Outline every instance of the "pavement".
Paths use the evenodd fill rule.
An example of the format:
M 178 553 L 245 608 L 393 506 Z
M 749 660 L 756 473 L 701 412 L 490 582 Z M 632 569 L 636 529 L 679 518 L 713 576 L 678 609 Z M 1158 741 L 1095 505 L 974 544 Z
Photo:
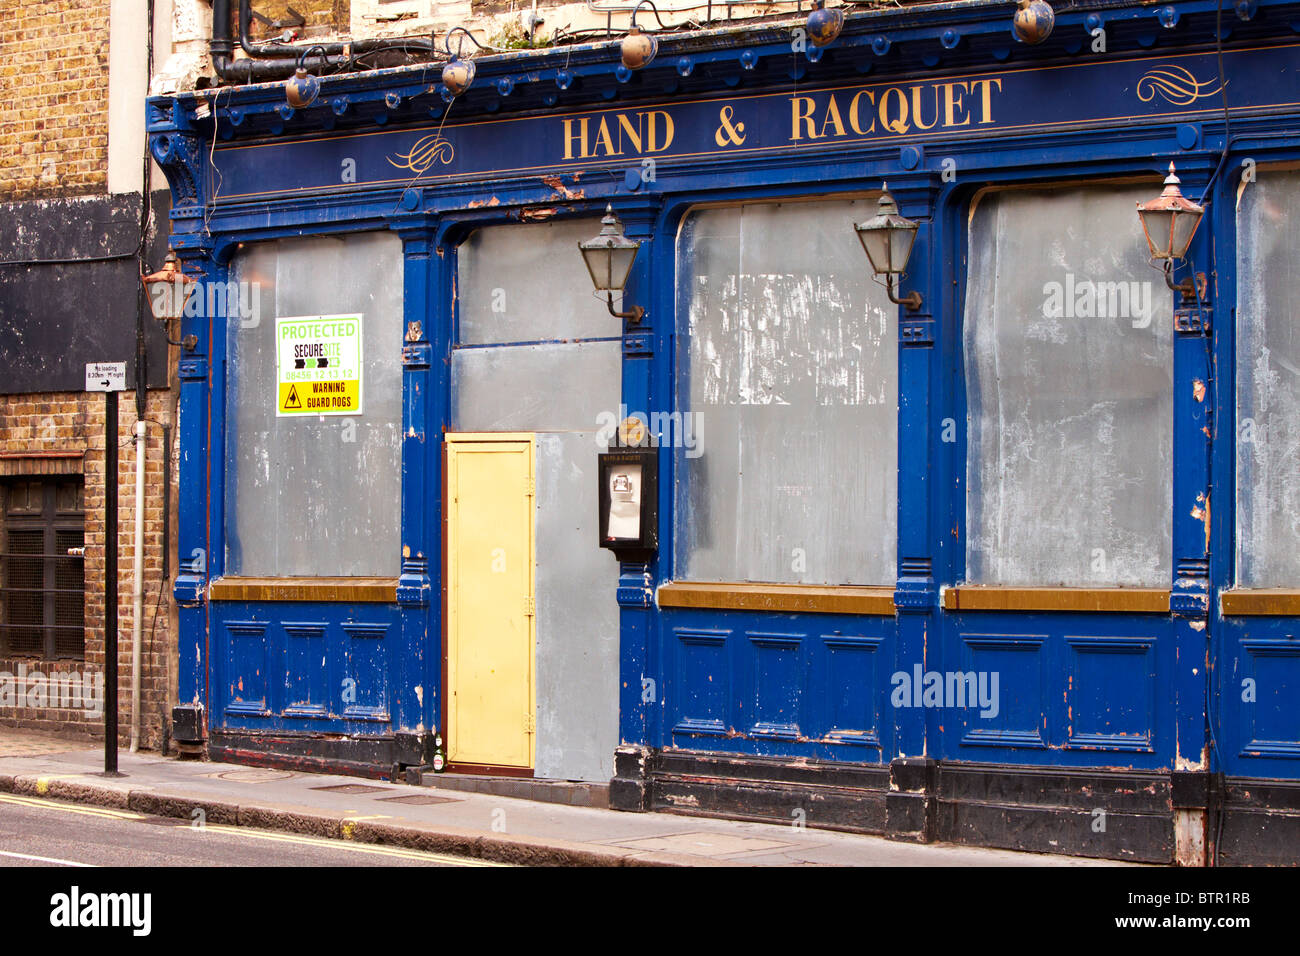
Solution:
M 431 786 L 413 786 L 334 775 L 250 767 L 121 751 L 118 777 L 104 777 L 102 745 L 0 727 L 0 792 L 41 800 L 113 808 L 156 817 L 183 819 L 193 826 L 246 827 L 519 865 L 589 866 L 1118 866 L 1115 862 L 940 844 L 916 845 L 876 837 L 783 825 L 689 817 L 662 813 L 631 813 Z M 0 823 L 7 807 L 0 801 Z

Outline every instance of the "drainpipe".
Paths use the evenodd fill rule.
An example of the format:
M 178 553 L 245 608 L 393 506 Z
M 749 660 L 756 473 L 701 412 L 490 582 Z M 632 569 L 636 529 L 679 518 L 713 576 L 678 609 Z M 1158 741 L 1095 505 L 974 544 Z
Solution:
M 233 82 L 257 82 L 284 79 L 292 75 L 299 64 L 299 56 L 309 47 L 286 44 L 253 44 L 248 35 L 251 19 L 251 0 L 239 0 L 239 40 L 241 49 L 248 55 L 247 59 L 234 59 L 234 40 L 231 33 L 231 0 L 212 0 L 213 23 L 210 52 L 214 68 L 221 79 Z M 407 38 L 367 39 L 348 42 L 333 42 L 311 45 L 324 49 L 326 56 L 308 56 L 303 64 L 309 71 L 338 66 L 336 58 L 387 49 L 413 49 L 428 52 L 431 59 L 441 59 L 431 38 L 413 37 Z M 335 62 L 328 62 L 327 56 L 335 56 Z
M 136 473 L 135 480 L 135 517 L 132 650 L 132 692 L 130 750 L 131 754 L 138 751 L 141 725 L 141 679 L 140 674 L 143 607 L 143 566 L 145 501 L 144 503 L 146 442 L 147 429 L 145 421 L 137 420 L 135 427 Z

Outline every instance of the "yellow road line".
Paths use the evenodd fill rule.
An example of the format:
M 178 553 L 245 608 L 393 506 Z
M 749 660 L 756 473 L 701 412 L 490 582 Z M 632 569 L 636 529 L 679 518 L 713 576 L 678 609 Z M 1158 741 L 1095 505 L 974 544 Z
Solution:
M 414 850 L 284 833 L 271 832 L 221 824 L 206 824 L 198 828 L 190 824 L 189 829 L 220 832 L 234 835 L 342 851 L 358 852 L 458 866 L 497 867 L 509 865 L 495 862 Z M 107 808 L 75 806 L 46 799 L 0 793 L 0 802 L 39 809 L 45 809 L 118 820 L 139 821 L 146 819 L 145 815 L 132 812 Z M 186 828 L 184 821 L 177 817 L 177 828 Z
M 208 824 L 200 829 L 279 842 L 306 845 L 334 850 L 366 853 L 417 860 L 438 862 L 460 866 L 499 867 L 507 864 L 394 847 L 346 842 L 338 840 L 283 833 L 271 832 L 221 824 Z
M 0 803 L 8 803 L 35 808 L 49 809 L 78 814 L 136 821 L 145 819 L 144 815 L 128 811 L 97 807 L 75 806 L 44 798 L 34 798 L 8 794 L 0 794 Z

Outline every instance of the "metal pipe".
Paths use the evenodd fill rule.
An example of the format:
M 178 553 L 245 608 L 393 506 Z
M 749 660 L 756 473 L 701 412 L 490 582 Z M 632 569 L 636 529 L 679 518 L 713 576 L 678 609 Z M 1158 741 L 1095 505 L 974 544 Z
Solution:
M 146 443 L 147 429 L 145 420 L 139 419 L 135 424 L 135 449 L 136 465 L 134 506 L 135 510 L 132 649 L 132 689 L 130 753 L 138 752 L 141 730 L 140 710 L 141 692 L 141 648 L 143 612 L 144 528 L 145 507 L 144 503 Z

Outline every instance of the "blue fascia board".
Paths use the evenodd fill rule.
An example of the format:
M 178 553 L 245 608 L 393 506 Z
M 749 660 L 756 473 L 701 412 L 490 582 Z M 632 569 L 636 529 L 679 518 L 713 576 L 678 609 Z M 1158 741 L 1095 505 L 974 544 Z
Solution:
M 1032 47 L 1016 41 L 1011 31 L 1011 8 L 1004 0 L 968 2 L 848 14 L 841 37 L 826 48 L 807 47 L 811 54 L 792 52 L 792 32 L 803 18 L 736 22 L 720 29 L 662 34 L 657 58 L 638 74 L 625 71 L 618 57 L 618 35 L 608 41 L 475 57 L 477 74 L 473 88 L 457 100 L 457 120 L 556 107 L 571 109 L 614 100 L 629 102 L 668 95 L 701 95 L 743 85 L 747 89 L 777 87 L 814 75 L 819 83 L 869 72 L 887 76 L 1001 64 L 1045 63 L 1085 52 L 1097 24 L 1108 29 L 1108 50 L 1174 45 L 1184 50 L 1213 43 L 1217 20 L 1226 35 L 1235 30 L 1266 37 L 1300 29 L 1300 5 L 1291 0 L 1261 0 L 1250 21 L 1242 21 L 1231 7 L 1220 12 L 1216 0 L 1193 0 L 1164 4 L 1096 3 L 1057 13 L 1055 30 L 1045 42 Z M 447 109 L 436 63 L 322 78 L 320 96 L 311 107 L 295 111 L 287 106 L 280 81 L 149 98 L 149 131 L 211 128 L 211 102 L 215 100 L 221 138 L 306 134 L 343 128 L 408 124 L 442 117 Z M 1157 14 L 1172 7 L 1179 16 L 1173 28 L 1164 28 Z M 504 94 L 496 87 L 500 80 L 512 81 L 512 91 Z M 759 65 L 751 70 L 741 64 L 742 53 Z M 690 76 L 681 76 L 683 57 L 690 62 Z M 569 77 L 564 89 L 556 81 L 561 72 Z

